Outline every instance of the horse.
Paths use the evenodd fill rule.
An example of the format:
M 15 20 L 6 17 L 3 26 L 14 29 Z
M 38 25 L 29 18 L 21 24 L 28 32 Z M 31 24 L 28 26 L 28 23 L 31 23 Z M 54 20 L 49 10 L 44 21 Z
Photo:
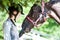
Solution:
M 22 24 L 22 28 L 19 34 L 19 38 L 20 37 L 25 33 L 26 33 L 30 32 L 32 28 L 35 28 L 33 27 L 39 24 L 41 24 L 46 21 L 44 19 L 45 14 L 43 17 L 42 11 L 40 6 L 36 4 L 34 4 L 31 8 L 28 14 L 24 20 Z
M 47 13 L 49 16 L 50 17 L 54 19 L 59 25 L 60 23 L 60 0 L 51 0 L 47 3 L 45 3 L 45 8 L 48 9 Z
M 30 10 L 28 15 L 27 16 L 24 20 L 22 24 L 22 29 L 19 34 L 19 37 L 21 37 L 26 31 L 27 33 L 31 31 L 32 27 L 33 29 L 35 25 L 34 26 L 34 22 L 38 19 L 40 20 L 37 21 L 37 25 L 45 22 L 44 16 L 45 18 L 47 13 L 48 15 L 48 16 L 54 19 L 55 19 L 55 20 L 59 25 L 60 23 L 60 7 L 59 9 L 60 6 L 57 6 L 60 4 L 60 0 L 51 0 L 47 3 L 45 3 L 45 8 L 43 9 L 47 12 L 46 13 L 45 12 L 43 16 L 41 8 L 39 5 L 35 4 L 31 7 L 31 10 Z M 32 20 L 33 20 L 33 21 L 32 22 Z

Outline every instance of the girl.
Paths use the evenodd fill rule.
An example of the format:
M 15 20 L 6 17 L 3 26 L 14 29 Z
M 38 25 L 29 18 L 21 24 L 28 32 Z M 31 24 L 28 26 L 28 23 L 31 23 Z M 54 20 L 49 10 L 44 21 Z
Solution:
M 9 16 L 7 20 L 3 23 L 3 27 L 4 35 L 4 40 L 19 40 L 19 34 L 17 28 L 15 24 L 17 18 L 22 14 L 24 13 L 21 11 L 22 8 L 21 5 L 17 4 L 19 5 L 15 5 L 11 6 L 8 8 L 9 12 Z M 19 10 L 19 9 L 20 9 L 21 10 Z

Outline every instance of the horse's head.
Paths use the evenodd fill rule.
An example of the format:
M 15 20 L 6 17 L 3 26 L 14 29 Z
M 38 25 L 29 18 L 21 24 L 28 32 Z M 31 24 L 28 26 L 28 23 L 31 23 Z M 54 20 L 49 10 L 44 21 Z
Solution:
M 38 22 L 36 23 L 42 23 L 46 20 L 44 20 L 44 15 L 43 17 L 42 11 L 40 6 L 36 4 L 34 4 L 31 8 L 31 9 L 28 16 L 34 21 L 35 21 L 39 18 Z
M 24 32 L 29 32 L 35 26 L 34 24 L 31 24 L 35 22 L 37 22 L 37 24 L 43 23 L 45 20 L 44 20 L 44 17 L 42 13 L 41 7 L 39 5 L 35 4 L 31 8 L 28 15 L 27 16 L 26 19 L 23 21 L 23 24 L 22 24 L 22 29 L 19 35 L 19 36 L 22 36 L 24 34 Z M 33 22 L 31 23 L 31 22 Z

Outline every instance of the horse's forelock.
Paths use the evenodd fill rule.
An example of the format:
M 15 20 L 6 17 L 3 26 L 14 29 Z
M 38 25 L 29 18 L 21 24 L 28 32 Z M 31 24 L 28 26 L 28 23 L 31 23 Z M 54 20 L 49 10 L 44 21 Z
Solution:
M 29 12 L 28 16 L 32 17 L 34 14 L 35 17 L 40 15 L 42 11 L 40 6 L 36 4 L 34 4 L 31 8 Z
M 31 9 L 33 10 L 33 12 L 41 13 L 42 11 L 40 6 L 36 4 L 34 4 Z

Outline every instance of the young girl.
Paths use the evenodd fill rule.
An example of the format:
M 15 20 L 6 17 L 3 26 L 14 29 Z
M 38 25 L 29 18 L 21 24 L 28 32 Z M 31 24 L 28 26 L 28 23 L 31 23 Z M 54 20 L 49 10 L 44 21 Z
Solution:
M 11 6 L 8 8 L 9 12 L 9 16 L 7 20 L 3 23 L 3 27 L 4 35 L 4 40 L 19 40 L 19 34 L 16 26 L 15 23 L 17 19 L 17 17 L 18 19 L 20 15 L 23 14 L 21 10 L 18 9 L 21 9 L 21 6 L 17 4 L 18 5 Z

